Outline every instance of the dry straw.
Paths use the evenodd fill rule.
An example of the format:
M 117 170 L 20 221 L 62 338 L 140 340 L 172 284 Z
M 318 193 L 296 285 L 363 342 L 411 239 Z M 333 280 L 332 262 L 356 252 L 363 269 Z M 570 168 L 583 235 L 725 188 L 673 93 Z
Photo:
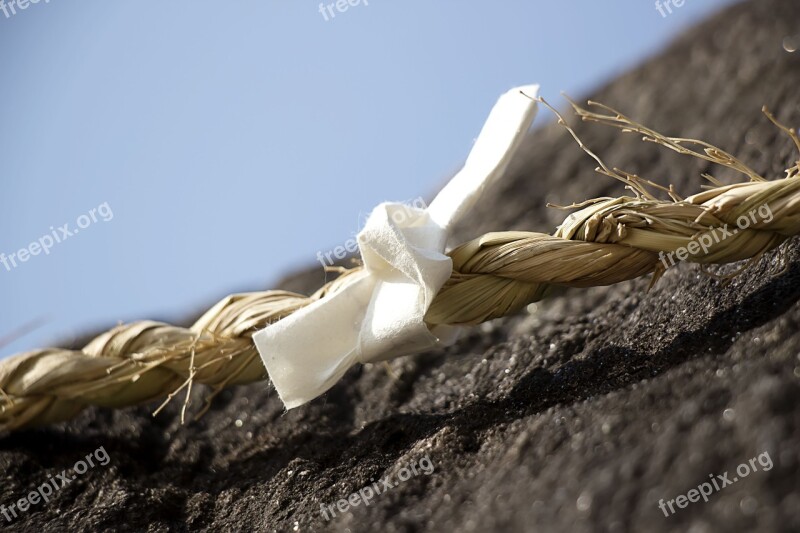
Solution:
M 425 318 L 429 324 L 474 324 L 513 313 L 542 298 L 550 286 L 586 287 L 608 285 L 653 273 L 652 286 L 665 270 L 658 253 L 675 252 L 725 224 L 735 226 L 739 218 L 767 205 L 773 216 L 768 219 L 751 219 L 751 224 L 727 239 L 716 241 L 705 251 L 688 255 L 688 262 L 721 264 L 748 259 L 752 262 L 800 232 L 800 159 L 782 179 L 767 180 L 729 153 L 698 140 L 667 137 L 637 123 L 605 105 L 588 102 L 593 111 L 571 104 L 579 117 L 643 136 L 643 140 L 738 171 L 749 181 L 725 186 L 710 175 L 703 175 L 712 183 L 702 192 L 683 199 L 673 190 L 615 168 L 609 168 L 581 142 L 559 114 L 559 121 L 599 166 L 596 171 L 624 182 L 634 196 L 594 199 L 564 208 L 575 208 L 553 235 L 529 232 L 492 232 L 449 251 L 454 263 L 451 278 L 437 295 Z M 118 408 L 164 398 L 155 415 L 175 396 L 185 392 L 182 421 L 193 383 L 203 383 L 213 390 L 199 416 L 209 407 L 212 398 L 225 387 L 266 379 L 266 373 L 251 338 L 255 332 L 347 284 L 357 269 L 350 269 L 309 297 L 283 291 L 269 291 L 232 295 L 219 302 L 188 329 L 150 321 L 122 325 L 100 335 L 79 351 L 53 348 L 28 352 L 0 361 L 0 430 L 9 431 L 67 420 L 89 405 Z M 800 147 L 797 132 L 778 123 L 765 108 L 766 115 Z M 668 194 L 669 200 L 655 198 L 651 190 Z

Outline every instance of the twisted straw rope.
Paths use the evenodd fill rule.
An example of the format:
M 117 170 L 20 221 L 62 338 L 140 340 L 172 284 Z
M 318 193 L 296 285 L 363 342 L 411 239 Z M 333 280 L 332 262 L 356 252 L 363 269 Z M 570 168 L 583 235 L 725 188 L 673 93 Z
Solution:
M 579 117 L 643 135 L 645 140 L 734 169 L 748 176 L 751 182 L 724 186 L 710 176 L 704 176 L 716 186 L 683 200 L 674 191 L 606 165 L 582 144 L 559 114 L 559 118 L 581 147 L 599 163 L 599 172 L 624 181 L 635 196 L 593 199 L 579 206 L 552 235 L 528 232 L 492 232 L 451 250 L 454 271 L 425 316 L 429 324 L 474 324 L 513 313 L 542 298 L 549 286 L 586 287 L 608 285 L 654 273 L 652 285 L 665 270 L 658 253 L 674 251 L 727 224 L 737 230 L 734 236 L 717 241 L 705 253 L 689 254 L 688 262 L 719 264 L 758 258 L 800 232 L 800 160 L 783 179 L 767 181 L 728 153 L 700 141 L 666 137 L 636 123 L 612 109 L 590 102 L 611 114 L 594 113 L 572 104 Z M 182 412 L 182 421 L 193 382 L 209 385 L 213 390 L 198 418 L 209 407 L 211 399 L 225 387 L 262 380 L 267 376 L 250 336 L 256 331 L 345 286 L 361 268 L 353 268 L 308 297 L 284 291 L 269 291 L 231 295 L 219 302 L 188 329 L 148 320 L 119 326 L 93 339 L 83 350 L 47 349 L 28 352 L 0 361 L 0 432 L 68 420 L 90 405 L 119 408 L 166 397 L 154 415 L 185 388 L 187 396 Z M 767 204 L 773 216 L 769 221 L 751 217 L 747 229 L 736 228 L 737 220 Z M 648 185 L 666 191 L 673 200 L 658 200 L 647 191 Z M 767 112 L 768 117 L 789 135 L 800 150 L 800 140 L 794 130 L 783 127 Z M 686 147 L 699 145 L 701 152 Z

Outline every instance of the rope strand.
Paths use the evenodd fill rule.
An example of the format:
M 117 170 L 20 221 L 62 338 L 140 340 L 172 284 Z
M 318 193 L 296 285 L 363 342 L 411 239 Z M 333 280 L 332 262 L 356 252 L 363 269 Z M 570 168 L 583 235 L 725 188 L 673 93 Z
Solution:
M 580 209 L 569 215 L 553 235 L 528 232 L 492 232 L 449 251 L 454 266 L 450 279 L 438 293 L 425 318 L 429 324 L 476 324 L 516 312 L 543 297 L 549 286 L 587 287 L 609 285 L 653 273 L 654 284 L 668 265 L 666 259 L 684 249 L 686 261 L 704 264 L 721 264 L 759 257 L 800 233 L 800 161 L 787 171 L 787 177 L 769 182 L 728 153 L 700 141 L 663 136 L 602 105 L 608 116 L 587 111 L 572 103 L 580 118 L 643 134 L 645 140 L 737 170 L 750 178 L 750 182 L 714 187 L 681 201 L 673 190 L 607 166 L 584 145 L 559 114 L 559 119 L 580 146 L 600 164 L 598 171 L 626 183 L 636 196 L 596 199 L 573 206 Z M 0 361 L 0 432 L 69 420 L 88 406 L 120 408 L 167 397 L 154 415 L 185 388 L 187 393 L 182 412 L 182 420 L 193 382 L 208 385 L 213 391 L 200 415 L 209 407 L 211 398 L 225 387 L 267 379 L 251 337 L 255 332 L 348 284 L 359 268 L 350 269 L 308 297 L 285 291 L 269 291 L 230 295 L 218 303 L 187 329 L 149 320 L 118 326 L 93 339 L 83 350 L 45 349 L 25 353 Z M 796 132 L 781 125 L 765 110 L 769 118 L 800 147 Z M 669 194 L 671 200 L 658 200 L 646 188 L 651 186 Z M 710 243 L 692 254 L 692 243 Z M 687 149 L 684 145 L 701 146 L 702 152 Z

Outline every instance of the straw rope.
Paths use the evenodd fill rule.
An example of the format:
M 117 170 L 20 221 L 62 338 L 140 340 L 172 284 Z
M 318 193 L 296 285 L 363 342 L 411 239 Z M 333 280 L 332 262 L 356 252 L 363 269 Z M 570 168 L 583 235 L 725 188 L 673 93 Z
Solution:
M 750 182 L 724 186 L 708 175 L 714 187 L 682 200 L 675 191 L 607 166 L 584 146 L 559 114 L 559 119 L 587 153 L 597 160 L 600 172 L 625 182 L 635 196 L 593 199 L 578 206 L 553 235 L 528 232 L 492 232 L 449 251 L 454 268 L 450 279 L 437 295 L 425 318 L 429 324 L 474 324 L 510 314 L 543 297 L 549 286 L 586 287 L 608 285 L 654 273 L 651 286 L 664 271 L 663 255 L 716 235 L 704 251 L 688 254 L 687 262 L 718 264 L 758 258 L 800 232 L 800 161 L 787 171 L 787 177 L 769 182 L 728 153 L 699 141 L 665 137 L 634 122 L 610 108 L 592 103 L 605 113 L 594 113 L 573 104 L 576 113 L 584 120 L 598 122 L 643 135 L 645 140 L 737 170 L 747 176 Z M 182 421 L 193 383 L 209 385 L 213 390 L 199 416 L 209 407 L 211 399 L 225 387 L 266 379 L 266 373 L 251 338 L 256 331 L 343 287 L 360 268 L 348 270 L 309 297 L 283 291 L 268 291 L 233 295 L 221 300 L 188 329 L 148 320 L 121 325 L 95 338 L 83 350 L 47 349 L 28 352 L 0 361 L 0 430 L 9 431 L 67 420 L 89 405 L 118 408 L 166 398 L 154 414 L 185 389 Z M 664 190 L 672 199 L 660 201 L 649 192 L 648 187 Z M 800 150 L 800 140 L 794 132 L 766 115 L 791 137 Z M 754 216 L 762 206 L 768 206 L 771 217 Z M 747 228 L 739 228 L 740 217 L 747 217 Z M 727 235 L 720 230 L 728 224 Z

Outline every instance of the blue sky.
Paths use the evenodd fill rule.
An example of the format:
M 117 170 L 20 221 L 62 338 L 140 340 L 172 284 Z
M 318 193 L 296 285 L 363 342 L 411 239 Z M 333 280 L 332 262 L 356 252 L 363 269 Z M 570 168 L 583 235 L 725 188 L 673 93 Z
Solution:
M 65 224 L 73 235 L 8 270 L 0 263 L 0 339 L 29 323 L 39 327 L 0 349 L 0 357 L 74 338 L 92 329 L 143 318 L 178 319 L 231 292 L 264 289 L 294 268 L 314 265 L 317 251 L 326 251 L 354 236 L 371 207 L 384 200 L 408 200 L 433 193 L 462 163 L 492 104 L 501 93 L 518 84 L 541 82 L 544 96 L 556 101 L 560 90 L 579 96 L 650 56 L 684 29 L 732 0 L 690 0 L 663 18 L 650 0 L 586 2 L 368 0 L 326 21 L 317 3 L 305 0 L 173 1 L 168 3 L 95 0 L 43 0 L 7 17 L 0 10 L 0 228 L 0 252 L 8 256 L 56 231 Z

